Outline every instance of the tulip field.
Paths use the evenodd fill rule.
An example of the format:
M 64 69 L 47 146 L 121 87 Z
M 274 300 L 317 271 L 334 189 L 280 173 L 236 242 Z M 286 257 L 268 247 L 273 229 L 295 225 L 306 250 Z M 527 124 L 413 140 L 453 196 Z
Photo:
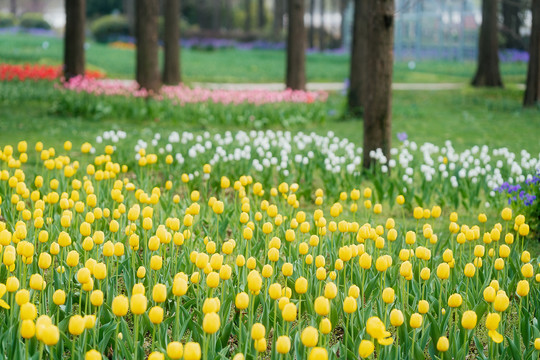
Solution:
M 362 148 L 330 133 L 325 135 L 269 131 L 208 133 L 174 132 L 137 135 L 121 131 L 104 131 L 76 146 L 66 138 L 62 147 L 48 147 L 47 141 L 3 143 L 0 149 L 0 353 L 7 359 L 313 359 L 538 359 L 540 352 L 540 271 L 537 252 L 538 220 L 533 209 L 538 206 L 540 158 L 525 151 L 515 154 L 504 148 L 475 147 L 458 152 L 451 143 L 418 145 L 402 135 L 389 160 L 377 151 L 369 155 L 378 161 L 374 170 L 362 171 Z

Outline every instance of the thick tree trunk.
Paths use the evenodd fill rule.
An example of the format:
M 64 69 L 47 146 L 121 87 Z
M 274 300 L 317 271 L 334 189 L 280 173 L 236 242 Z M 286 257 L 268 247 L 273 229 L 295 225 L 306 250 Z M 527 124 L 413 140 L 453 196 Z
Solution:
M 314 41 L 315 29 L 314 19 L 315 9 L 315 0 L 310 0 L 310 4 L 309 11 L 310 15 L 309 36 L 309 42 L 308 46 L 311 50 L 315 47 Z
M 66 21 L 64 39 L 64 76 L 66 80 L 68 80 L 75 76 L 84 75 L 85 69 L 85 52 L 84 48 L 85 36 L 85 24 L 86 4 L 86 0 L 65 0 Z
M 392 80 L 393 58 L 394 19 L 395 7 L 394 0 L 373 0 L 369 2 L 370 9 L 367 22 L 367 48 L 369 52 L 367 53 L 365 79 L 366 83 L 364 121 L 364 133 L 363 164 L 368 169 L 373 163 L 370 153 L 380 148 L 386 157 L 390 159 L 391 139 L 391 90 Z
M 17 14 L 17 0 L 10 0 L 10 11 L 12 15 L 16 16 Z
M 503 29 L 502 31 L 505 41 L 505 48 L 510 49 L 523 49 L 524 45 L 520 35 L 521 20 L 519 16 L 520 6 L 520 0 L 502 0 Z
M 274 8 L 273 31 L 273 36 L 274 40 L 279 40 L 281 36 L 283 28 L 283 24 L 284 4 L 284 0 L 274 0 Z
M 176 85 L 181 82 L 180 67 L 180 48 L 179 43 L 180 37 L 179 24 L 180 0 L 165 0 L 164 25 L 164 55 L 163 78 L 163 84 Z
M 369 3 L 365 0 L 355 0 L 354 7 L 353 35 L 351 52 L 350 75 L 348 97 L 348 109 L 350 113 L 357 116 L 361 115 L 365 104 L 364 99 L 366 83 L 366 64 L 368 52 L 367 44 L 368 38 L 367 29 L 367 22 L 369 14 Z
M 532 0 L 532 22 L 531 35 L 529 47 L 529 60 L 525 94 L 524 99 L 524 106 L 534 106 L 540 104 L 540 0 Z
M 258 3 L 258 25 L 259 29 L 264 29 L 264 28 L 266 25 L 266 18 L 265 1 L 263 0 L 259 0 Z
M 295 90 L 305 90 L 306 81 L 305 70 L 305 60 L 306 38 L 304 22 L 304 0 L 288 0 L 288 24 L 287 47 L 287 58 L 286 81 L 286 87 Z
M 250 32 L 250 31 L 252 27 L 252 18 L 251 1 L 253 0 L 245 0 L 244 2 L 245 12 L 246 14 L 244 26 L 244 30 L 246 33 Z
M 136 43 L 137 47 L 136 56 L 136 80 L 141 88 L 157 93 L 161 85 L 159 73 L 158 54 L 158 24 L 159 0 L 136 0 Z
M 325 5 L 325 0 L 320 0 L 320 13 L 321 23 L 319 29 L 319 48 L 320 52 L 325 50 L 325 40 L 326 36 L 325 21 L 325 10 L 326 12 Z
M 482 22 L 480 30 L 478 50 L 478 61 L 476 74 L 471 85 L 478 87 L 503 87 L 499 66 L 498 43 L 498 20 L 497 16 L 498 6 L 498 0 L 482 0 Z

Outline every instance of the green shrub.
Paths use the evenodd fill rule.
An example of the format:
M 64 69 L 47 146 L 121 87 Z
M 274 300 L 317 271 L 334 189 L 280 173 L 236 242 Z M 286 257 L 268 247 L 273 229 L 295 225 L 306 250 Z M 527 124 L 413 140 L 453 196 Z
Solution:
M 44 19 L 42 14 L 38 13 L 24 13 L 20 18 L 20 27 L 28 29 L 43 29 L 47 30 L 51 29 L 51 25 Z
M 7 13 L 0 13 L 0 28 L 14 27 L 16 18 L 11 14 Z
M 101 17 L 94 21 L 91 27 L 91 31 L 93 35 L 97 42 L 105 43 L 115 41 L 122 37 L 129 35 L 129 25 L 126 17 L 117 15 L 108 15 Z

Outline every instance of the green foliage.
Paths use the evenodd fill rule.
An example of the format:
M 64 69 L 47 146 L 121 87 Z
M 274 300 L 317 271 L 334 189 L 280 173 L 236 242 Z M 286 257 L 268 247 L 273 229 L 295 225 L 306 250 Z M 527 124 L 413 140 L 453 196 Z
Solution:
M 0 13 L 0 28 L 13 27 L 15 24 L 16 19 L 12 14 L 8 13 Z
M 47 30 L 51 29 L 50 24 L 44 19 L 42 14 L 38 13 L 24 13 L 20 18 L 20 27 L 28 29 L 43 29 Z
M 114 12 L 123 10 L 123 0 L 102 0 L 98 1 L 86 1 L 86 16 L 89 18 L 94 18 L 98 16 L 108 15 Z
M 93 22 L 91 27 L 91 31 L 97 42 L 104 43 L 115 41 L 124 36 L 129 36 L 129 25 L 127 20 L 124 16 L 116 15 L 107 15 L 97 19 Z

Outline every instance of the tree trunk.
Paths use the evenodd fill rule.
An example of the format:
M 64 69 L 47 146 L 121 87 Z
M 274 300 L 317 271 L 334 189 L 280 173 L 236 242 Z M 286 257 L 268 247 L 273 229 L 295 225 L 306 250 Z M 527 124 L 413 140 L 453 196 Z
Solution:
M 135 5 L 133 0 L 123 0 L 123 12 L 125 15 L 127 20 L 130 33 L 130 35 L 135 36 Z
M 363 97 L 365 95 L 366 79 L 366 64 L 368 52 L 367 44 L 368 38 L 367 29 L 367 22 L 369 14 L 369 3 L 365 0 L 355 0 L 354 7 L 353 35 L 351 52 L 350 75 L 348 97 L 348 109 L 350 113 L 356 116 L 361 116 L 365 103 Z
M 478 87 L 503 87 L 499 66 L 498 43 L 498 20 L 497 16 L 498 4 L 498 0 L 482 0 L 482 22 L 480 30 L 478 50 L 478 61 L 476 74 L 471 85 Z
M 212 30 L 217 33 L 220 31 L 221 25 L 221 16 L 222 9 L 221 4 L 221 0 L 214 0 L 212 15 Z
M 136 56 L 136 80 L 140 87 L 152 92 L 157 93 L 161 85 L 160 81 L 158 59 L 158 24 L 159 0 L 136 0 L 136 43 L 137 47 Z
M 85 24 L 86 2 L 85 0 L 65 0 L 66 21 L 64 39 L 64 76 L 66 80 L 68 80 L 75 76 L 84 75 L 85 69 L 85 52 L 84 48 L 85 36 Z
M 324 52 L 325 48 L 325 39 L 326 35 L 325 22 L 324 18 L 326 9 L 325 8 L 325 0 L 320 0 L 320 14 L 321 22 L 319 30 L 319 50 Z
M 288 0 L 288 25 L 287 50 L 286 87 L 295 90 L 305 90 L 306 81 L 305 70 L 305 58 L 306 38 L 304 22 L 304 0 Z
M 364 131 L 363 164 L 365 168 L 369 168 L 375 160 L 369 155 L 373 151 L 381 149 L 386 158 L 390 159 L 391 139 L 391 112 L 393 57 L 394 20 L 395 7 L 394 0 L 373 0 L 369 2 L 370 9 L 367 21 L 367 54 L 365 78 L 366 82 L 364 124 Z
M 540 0 L 532 0 L 532 21 L 531 36 L 529 46 L 529 60 L 525 94 L 524 99 L 524 106 L 534 106 L 540 104 Z
M 524 49 L 523 42 L 520 35 L 521 20 L 519 15 L 520 7 L 520 0 L 502 0 L 503 29 L 502 31 L 505 41 L 505 48 L 510 49 Z
M 344 35 L 346 30 L 345 27 L 345 13 L 347 6 L 348 0 L 339 0 L 339 3 L 340 9 L 339 9 L 341 17 L 340 22 L 340 38 L 341 46 L 342 46 L 346 45 L 344 43 L 345 37 Z
M 180 65 L 180 48 L 179 44 L 180 38 L 179 24 L 180 0 L 165 0 L 164 27 L 164 55 L 163 78 L 163 83 L 169 85 L 176 85 L 181 82 Z
M 259 0 L 258 3 L 258 25 L 259 29 L 264 29 L 264 28 L 266 25 L 266 12 L 264 4 L 265 1 L 263 0 Z
M 251 3 L 251 1 L 253 0 L 245 0 L 245 12 L 246 14 L 244 26 L 244 31 L 247 33 L 249 33 L 251 29 L 252 25 Z
M 314 20 L 315 6 L 315 0 L 310 0 L 310 5 L 309 9 L 310 17 L 309 40 L 309 44 L 308 47 L 312 50 L 315 46 L 314 42 L 315 28 Z
M 10 11 L 12 15 L 16 16 L 17 14 L 17 0 L 10 0 Z
M 283 22 L 284 4 L 284 0 L 274 0 L 274 10 L 273 33 L 273 37 L 276 41 L 280 39 L 283 28 Z

